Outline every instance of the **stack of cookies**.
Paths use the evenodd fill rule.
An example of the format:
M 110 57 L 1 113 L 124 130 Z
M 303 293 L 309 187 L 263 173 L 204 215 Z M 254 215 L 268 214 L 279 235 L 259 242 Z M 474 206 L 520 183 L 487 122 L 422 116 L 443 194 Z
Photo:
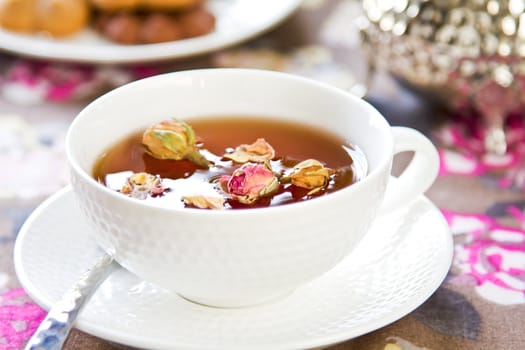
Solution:
M 114 41 L 124 44 L 144 44 L 171 41 L 203 35 L 212 31 L 215 25 L 215 18 L 203 5 L 203 0 L 91 0 L 93 5 L 96 9 L 95 28 L 106 37 Z
M 43 32 L 55 37 L 64 37 L 75 33 L 91 25 L 103 36 L 115 42 L 122 44 L 147 44 L 171 41 L 204 35 L 212 31 L 215 26 L 215 17 L 205 8 L 203 0 L 0 0 L 0 25 L 6 29 L 19 32 L 34 33 Z

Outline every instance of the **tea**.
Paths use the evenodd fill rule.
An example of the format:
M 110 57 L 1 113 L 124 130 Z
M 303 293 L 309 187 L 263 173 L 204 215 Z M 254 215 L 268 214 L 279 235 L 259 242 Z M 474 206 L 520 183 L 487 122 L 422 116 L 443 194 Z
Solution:
M 252 167 L 257 171 L 274 174 L 279 183 L 271 182 L 271 191 L 250 201 L 244 201 L 226 192 L 224 203 L 220 205 L 227 209 L 248 208 L 281 205 L 306 200 L 342 189 L 362 179 L 366 174 L 366 159 L 360 150 L 335 134 L 306 125 L 265 118 L 252 118 L 222 117 L 191 120 L 191 126 L 196 137 L 195 148 L 210 166 L 199 165 L 188 159 L 175 160 L 155 158 L 143 144 L 144 130 L 137 132 L 116 144 L 99 158 L 93 170 L 93 175 L 98 181 L 115 190 L 121 191 L 131 174 L 143 172 L 159 176 L 166 190 L 143 199 L 168 207 L 196 206 L 181 198 L 198 196 L 215 197 L 221 192 L 221 183 L 240 170 L 248 170 L 244 164 L 235 159 L 235 152 L 239 145 L 245 145 L 269 147 L 274 152 L 264 164 Z M 302 173 L 312 175 L 307 181 L 318 180 L 314 177 L 325 173 L 327 182 L 315 188 L 309 187 L 301 187 L 300 180 L 294 182 L 291 175 L 300 165 L 309 168 Z

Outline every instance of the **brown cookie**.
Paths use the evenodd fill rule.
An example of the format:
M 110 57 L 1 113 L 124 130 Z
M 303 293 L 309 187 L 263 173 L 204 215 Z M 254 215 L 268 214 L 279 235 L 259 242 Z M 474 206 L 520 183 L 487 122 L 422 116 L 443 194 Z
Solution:
M 113 41 L 123 44 L 137 44 L 139 41 L 139 35 L 142 23 L 142 19 L 137 15 L 125 13 L 121 13 L 113 16 L 108 15 L 100 17 L 97 22 L 97 27 L 101 34 Z
M 145 9 L 146 10 L 180 10 L 189 8 L 201 3 L 201 0 L 90 0 L 95 7 L 102 11 L 120 11 L 124 10 L 129 11 Z
M 86 0 L 37 0 L 36 5 L 36 13 L 37 29 L 43 31 L 50 33 L 53 36 L 65 36 L 77 32 L 82 29 L 85 28 L 88 23 L 90 15 Z
M 145 17 L 141 27 L 139 37 L 141 43 L 155 43 L 171 41 L 182 39 L 184 36 L 179 24 L 174 20 L 173 16 L 160 13 L 152 14 Z
M 193 37 L 201 36 L 210 33 L 214 29 L 215 25 L 215 17 L 208 11 L 203 7 L 199 7 L 192 10 L 177 15 L 176 19 L 180 26 L 184 36 L 188 38 Z
M 35 32 L 42 31 L 58 37 L 69 35 L 74 33 L 82 29 L 87 25 L 90 15 L 90 10 L 86 0 L 0 0 L 0 26 L 10 30 L 21 32 Z
M 215 17 L 203 7 L 197 7 L 187 11 L 175 14 L 158 11 L 137 13 L 133 12 L 100 13 L 95 24 L 95 28 L 104 36 L 113 41 L 123 44 L 148 44 L 172 41 L 203 35 L 213 31 L 215 24 Z
M 21 32 L 32 32 L 36 27 L 36 19 L 35 0 L 0 0 L 0 26 L 1 26 L 9 30 Z

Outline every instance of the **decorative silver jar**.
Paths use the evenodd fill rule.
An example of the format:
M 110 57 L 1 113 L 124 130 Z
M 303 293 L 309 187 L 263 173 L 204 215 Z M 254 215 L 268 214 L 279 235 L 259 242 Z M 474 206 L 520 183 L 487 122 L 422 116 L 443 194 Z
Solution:
M 372 68 L 383 68 L 412 88 L 438 98 L 455 111 L 471 107 L 478 111 L 486 126 L 485 142 L 487 151 L 501 154 L 506 152 L 504 128 L 505 117 L 510 113 L 524 110 L 525 102 L 525 0 L 362 0 L 366 20 L 360 22 L 364 50 Z

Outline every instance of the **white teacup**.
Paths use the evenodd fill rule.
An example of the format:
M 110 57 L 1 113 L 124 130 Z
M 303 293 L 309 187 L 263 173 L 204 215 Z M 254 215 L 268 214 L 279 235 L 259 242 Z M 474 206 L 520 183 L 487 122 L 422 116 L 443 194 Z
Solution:
M 390 126 L 377 110 L 364 101 L 336 88 L 296 76 L 267 71 L 236 69 L 208 69 L 171 73 L 137 81 L 116 89 L 97 99 L 79 113 L 69 129 L 66 145 L 67 153 L 72 172 L 72 184 L 82 210 L 94 227 L 96 242 L 123 266 L 143 279 L 171 290 L 190 300 L 203 304 L 224 307 L 234 307 L 258 304 L 285 294 L 328 271 L 349 254 L 358 244 L 381 209 L 386 212 L 402 207 L 425 191 L 436 178 L 439 162 L 436 150 L 427 138 L 413 129 Z M 95 161 L 108 148 L 132 133 L 162 120 L 177 117 L 191 123 L 192 118 L 230 115 L 272 117 L 316 126 L 337 134 L 363 150 L 368 162 L 368 175 L 358 183 L 321 197 L 293 204 L 245 210 L 214 210 L 161 208 L 117 193 L 94 180 L 92 173 Z M 414 151 L 415 155 L 408 167 L 388 189 L 393 155 L 402 151 Z

